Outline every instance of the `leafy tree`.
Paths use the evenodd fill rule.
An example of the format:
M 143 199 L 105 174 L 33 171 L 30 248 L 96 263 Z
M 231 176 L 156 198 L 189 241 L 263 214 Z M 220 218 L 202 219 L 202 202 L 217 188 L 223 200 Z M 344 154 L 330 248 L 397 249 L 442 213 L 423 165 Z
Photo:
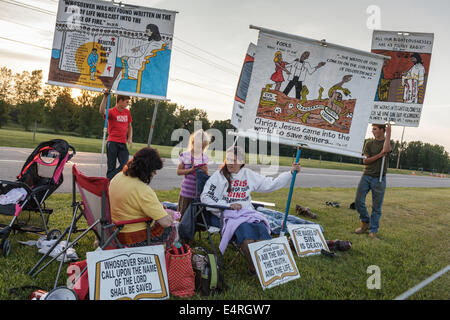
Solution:
M 14 92 L 13 90 L 14 78 L 13 74 L 11 70 L 5 67 L 1 67 L 0 70 L 0 101 L 3 101 L 10 105 L 10 104 L 14 103 L 13 98 L 14 100 Z
M 77 125 L 75 115 L 76 117 L 76 106 L 71 96 L 71 89 L 65 88 L 62 93 L 62 94 L 57 97 L 54 107 L 47 107 L 46 115 L 46 119 L 45 121 L 47 125 L 55 130 L 55 132 L 66 131 L 74 131 Z
M 20 74 L 15 74 L 15 80 L 14 84 L 16 103 L 19 104 L 26 102 L 34 102 L 39 100 L 42 89 L 42 70 L 35 70 L 30 73 L 28 71 L 24 71 Z
M 43 116 L 43 111 L 44 101 L 42 100 L 32 102 L 24 102 L 18 105 L 17 107 L 19 111 L 18 121 L 24 128 L 27 132 L 33 124 L 36 124 L 42 120 Z
M 103 122 L 101 116 L 98 111 L 99 106 L 100 102 L 96 103 L 99 95 L 94 94 L 89 91 L 83 90 L 81 95 L 76 102 L 79 107 L 79 111 L 78 126 L 76 130 L 81 136 L 88 137 L 92 136 L 97 137 L 102 137 Z M 100 99 L 102 96 L 100 94 Z
M 0 99 L 0 128 L 5 125 L 8 121 L 8 117 L 10 106 L 6 101 Z
M 156 117 L 155 126 L 152 137 L 152 144 L 172 145 L 171 138 L 172 131 L 180 124 L 175 114 L 178 105 L 162 101 L 159 102 Z M 133 101 L 130 109 L 133 121 L 133 140 L 136 142 L 147 143 L 149 135 L 151 123 L 155 106 L 155 101 L 146 99 L 138 99 Z
M 191 109 L 186 109 L 182 106 L 177 108 L 176 115 L 180 123 L 179 122 L 180 128 L 187 129 L 190 133 L 194 132 L 194 125 L 195 121 L 201 121 L 203 131 L 204 130 L 208 130 L 211 125 L 208 119 L 207 113 L 203 110 L 195 108 Z

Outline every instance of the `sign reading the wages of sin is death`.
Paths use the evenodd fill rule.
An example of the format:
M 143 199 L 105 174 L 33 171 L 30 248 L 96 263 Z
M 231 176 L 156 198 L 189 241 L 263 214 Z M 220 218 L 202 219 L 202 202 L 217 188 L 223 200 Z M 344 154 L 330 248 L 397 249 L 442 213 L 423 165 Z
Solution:
M 168 282 L 164 252 L 164 247 L 161 245 L 143 247 L 101 251 L 87 252 L 87 259 L 89 278 L 89 291 L 91 300 L 112 300 L 165 299 L 169 298 Z
M 373 32 L 372 44 L 372 52 L 392 57 L 386 61 L 382 71 L 374 103 L 369 122 L 385 124 L 388 121 L 393 122 L 397 125 L 412 127 L 418 127 L 419 125 L 425 94 L 426 85 L 429 75 L 431 56 L 434 38 L 434 34 L 430 33 L 409 33 L 403 32 L 381 31 L 377 30 Z
M 372 53 L 330 44 L 321 45 L 320 41 L 313 40 L 260 28 L 259 36 L 249 88 L 245 103 L 245 110 L 240 129 L 249 132 L 273 135 L 279 138 L 280 143 L 346 155 L 360 157 L 372 105 L 384 57 Z
M 256 271 L 262 287 L 264 290 L 287 282 L 293 280 L 300 278 L 300 274 L 297 267 L 290 248 L 286 237 L 280 237 L 275 239 L 250 243 L 249 248 Z
M 315 224 L 309 224 L 307 225 L 287 225 L 290 234 L 296 249 L 298 256 L 303 257 L 311 255 L 321 254 L 322 249 L 329 251 L 326 241 L 323 236 L 322 232 L 319 225 Z
M 52 84 L 79 88 L 96 91 L 100 91 L 106 88 L 114 90 L 118 93 L 141 97 L 162 98 L 166 96 L 175 17 L 176 12 L 164 10 L 133 6 L 121 6 L 109 2 L 93 0 L 60 0 L 58 10 L 55 29 L 48 82 Z

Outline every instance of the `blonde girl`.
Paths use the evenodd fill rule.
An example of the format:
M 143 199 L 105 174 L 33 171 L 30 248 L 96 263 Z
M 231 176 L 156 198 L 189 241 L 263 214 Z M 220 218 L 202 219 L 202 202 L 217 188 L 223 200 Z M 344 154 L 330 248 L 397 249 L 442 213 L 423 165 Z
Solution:
M 196 196 L 196 179 L 195 170 L 198 168 L 202 169 L 208 175 L 208 164 L 209 158 L 205 153 L 209 146 L 211 139 L 209 135 L 201 129 L 191 134 L 188 149 L 187 151 L 180 153 L 179 158 L 180 162 L 177 168 L 177 175 L 181 176 L 184 175 L 184 179 L 182 183 L 178 205 L 178 211 L 183 215 L 189 205 Z

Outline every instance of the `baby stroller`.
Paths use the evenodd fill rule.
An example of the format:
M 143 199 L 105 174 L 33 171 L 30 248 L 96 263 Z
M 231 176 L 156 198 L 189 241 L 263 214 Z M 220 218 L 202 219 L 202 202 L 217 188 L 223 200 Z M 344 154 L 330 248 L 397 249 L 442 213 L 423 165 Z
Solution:
M 66 162 L 72 158 L 76 153 L 75 148 L 62 139 L 55 139 L 39 144 L 27 159 L 15 181 L 10 181 L 0 180 L 0 215 L 13 217 L 9 224 L 0 223 L 0 232 L 1 240 L 0 244 L 2 253 L 5 257 L 9 255 L 11 249 L 10 244 L 9 236 L 12 231 L 28 232 L 40 234 L 44 232 L 48 240 L 56 238 L 62 233 L 56 229 L 49 231 L 47 227 L 49 218 L 54 210 L 46 207 L 45 202 L 49 197 L 63 182 L 63 169 Z

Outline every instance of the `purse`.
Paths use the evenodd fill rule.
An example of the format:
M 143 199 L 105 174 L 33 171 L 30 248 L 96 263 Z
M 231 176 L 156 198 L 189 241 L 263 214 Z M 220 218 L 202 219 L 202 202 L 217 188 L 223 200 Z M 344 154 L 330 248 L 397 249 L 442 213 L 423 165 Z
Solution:
M 178 248 L 174 246 L 166 249 L 166 262 L 169 288 L 169 292 L 174 295 L 180 297 L 189 297 L 195 294 L 195 275 L 192 266 L 191 257 L 192 259 L 192 252 L 189 246 L 185 244 Z

